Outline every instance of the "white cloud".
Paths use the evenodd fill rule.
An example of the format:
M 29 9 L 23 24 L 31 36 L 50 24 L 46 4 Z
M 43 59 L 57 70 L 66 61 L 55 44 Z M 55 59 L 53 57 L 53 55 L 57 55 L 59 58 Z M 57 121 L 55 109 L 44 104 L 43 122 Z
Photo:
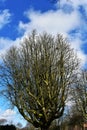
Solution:
M 79 40 L 81 39 L 76 38 L 78 39 L 76 39 L 71 42 L 71 46 L 76 50 L 77 54 L 78 57 L 81 63 L 81 67 L 82 67 L 86 64 L 84 63 L 87 63 L 87 56 L 81 49 L 82 41 Z
M 10 47 L 14 45 L 15 46 L 19 46 L 21 42 L 21 39 L 23 38 L 17 38 L 16 40 L 12 40 L 8 38 L 0 37 L 0 56 L 1 56 L 6 53 L 6 52 Z
M 9 23 L 11 19 L 10 20 L 11 15 L 8 9 L 4 9 L 6 10 L 0 10 L 0 29 L 2 29 L 5 25 Z
M 71 47 L 74 48 L 77 53 L 77 55 L 81 62 L 81 66 L 85 65 L 85 64 L 87 61 L 87 55 L 85 54 L 84 53 L 81 49 L 81 47 L 83 43 L 79 36 L 78 36 L 74 38 L 70 38 L 70 36 L 68 36 L 70 40 Z
M 76 1 L 71 0 L 72 5 L 77 8 L 80 6 L 86 6 L 87 4 L 87 0 L 74 0 Z
M 26 34 L 27 33 L 31 30 L 35 28 L 36 29 L 40 31 L 46 31 L 54 34 L 57 33 L 66 33 L 72 29 L 73 27 L 76 28 L 74 27 L 79 27 L 79 26 L 81 22 L 80 18 L 79 13 L 78 11 L 74 11 L 69 14 L 64 13 L 62 10 L 53 11 L 49 11 L 44 13 L 37 12 L 32 10 L 33 11 L 29 11 L 26 13 L 28 18 L 29 18 L 30 22 L 28 23 L 23 23 L 21 20 L 19 24 L 19 29 L 22 30 L 22 29 L 26 30 Z
M 87 0 L 68 0 L 70 1 L 65 0 L 61 0 L 60 3 L 60 7 L 66 4 L 71 6 L 75 9 L 78 9 L 80 5 L 81 6 L 86 6 L 87 4 Z M 56 5 L 57 8 L 59 8 L 59 1 Z
M 10 124 L 15 118 L 16 112 L 14 110 L 8 109 L 4 111 L 1 111 L 0 114 L 0 119 L 4 119 L 8 121 L 5 123 L 9 122 Z
M 6 118 L 4 119 L 11 117 L 15 115 L 15 111 L 14 111 L 10 109 L 6 109 L 8 110 L 4 111 L 4 113 L 2 113 L 1 117 Z
M 0 110 L 0 120 L 4 119 L 8 122 L 5 123 L 11 124 L 9 123 L 17 125 L 19 123 L 21 123 L 23 127 L 26 126 L 27 121 L 25 120 L 24 119 L 19 113 L 17 109 L 7 109 L 4 111 Z

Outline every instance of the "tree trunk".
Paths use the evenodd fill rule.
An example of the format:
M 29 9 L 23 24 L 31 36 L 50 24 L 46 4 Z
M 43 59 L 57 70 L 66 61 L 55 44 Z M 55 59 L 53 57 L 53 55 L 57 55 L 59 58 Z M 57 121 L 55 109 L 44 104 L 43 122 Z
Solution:
M 49 130 L 49 128 L 41 128 L 41 130 Z

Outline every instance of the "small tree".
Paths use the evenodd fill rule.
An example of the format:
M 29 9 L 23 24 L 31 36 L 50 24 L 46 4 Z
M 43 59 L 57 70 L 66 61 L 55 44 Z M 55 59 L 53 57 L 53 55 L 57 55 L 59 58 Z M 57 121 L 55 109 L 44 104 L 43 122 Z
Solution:
M 84 121 L 82 113 L 78 111 L 76 104 L 73 104 L 71 107 L 71 108 L 68 115 L 67 116 L 68 120 L 68 124 L 73 127 L 75 127 L 75 125 L 80 126 L 78 127 L 82 128 L 82 130 L 83 130 L 83 125 Z
M 82 71 L 80 75 L 79 80 L 75 86 L 75 88 L 73 90 L 73 98 L 75 102 L 76 105 L 75 105 L 78 111 L 81 113 L 84 120 L 85 121 L 87 121 L 87 71 Z
M 46 33 L 44 33 L 41 35 L 36 35 L 36 33 L 34 30 L 33 32 L 29 37 L 24 39 L 23 43 L 21 44 L 19 48 L 17 47 L 12 47 L 6 54 L 3 59 L 3 62 L 1 66 L 1 80 L 6 89 L 5 88 L 4 94 L 13 105 L 17 107 L 22 116 L 29 122 L 33 124 L 35 127 L 39 127 L 43 130 L 47 130 L 54 119 L 60 118 L 63 114 L 65 106 L 65 102 L 67 98 L 68 94 L 69 87 L 75 80 L 76 82 L 76 74 L 78 66 L 78 60 L 73 50 L 68 43 L 67 39 L 63 38 L 62 34 L 55 37 Z

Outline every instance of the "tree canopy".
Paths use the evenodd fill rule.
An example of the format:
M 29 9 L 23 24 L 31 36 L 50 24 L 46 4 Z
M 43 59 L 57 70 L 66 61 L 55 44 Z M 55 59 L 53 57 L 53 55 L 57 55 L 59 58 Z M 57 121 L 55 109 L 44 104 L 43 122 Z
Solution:
M 1 75 L 1 82 L 5 87 L 5 91 L 4 89 L 3 93 L 13 105 L 17 107 L 22 116 L 29 122 L 33 124 L 35 127 L 39 127 L 43 130 L 48 129 L 52 121 L 56 119 L 61 117 L 64 111 L 65 105 L 69 90 L 69 88 L 75 81 L 76 83 L 76 75 L 78 67 L 78 59 L 74 51 L 70 46 L 68 40 L 61 35 L 59 34 L 55 36 L 55 37 L 51 35 L 46 33 L 41 34 L 37 34 L 34 30 L 28 37 L 24 39 L 24 40 L 19 47 L 14 47 L 14 46 L 9 49 L 3 58 L 3 62 L 1 66 L 0 65 Z

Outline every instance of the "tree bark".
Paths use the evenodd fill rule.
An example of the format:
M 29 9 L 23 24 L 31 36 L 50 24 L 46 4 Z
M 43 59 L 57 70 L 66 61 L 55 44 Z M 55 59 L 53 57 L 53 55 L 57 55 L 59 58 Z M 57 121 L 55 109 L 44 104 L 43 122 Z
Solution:
M 41 130 L 49 130 L 49 128 L 41 128 Z

